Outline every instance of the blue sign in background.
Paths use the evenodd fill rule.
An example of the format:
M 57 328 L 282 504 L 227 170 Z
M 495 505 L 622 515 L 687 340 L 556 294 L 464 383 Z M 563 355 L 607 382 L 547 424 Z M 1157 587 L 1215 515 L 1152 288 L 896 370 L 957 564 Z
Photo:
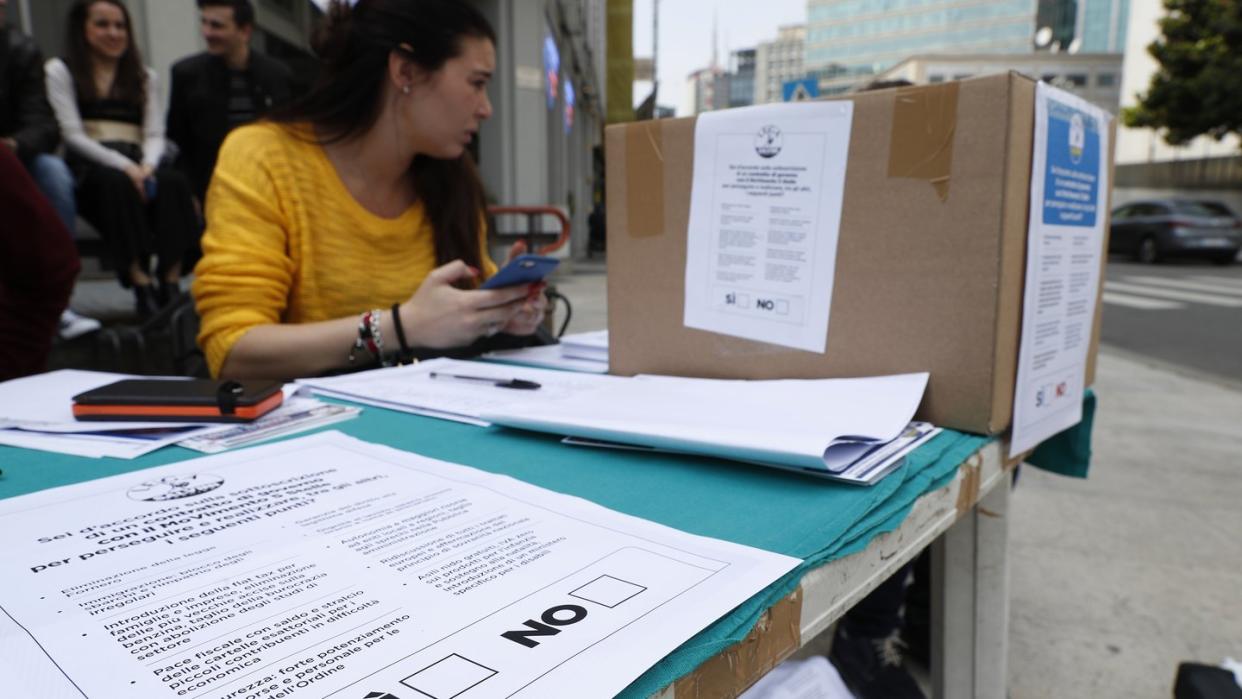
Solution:
M 1044 188 L 1043 224 L 1066 226 L 1093 227 L 1096 222 L 1100 204 L 1099 171 L 1101 152 L 1099 123 L 1093 116 L 1053 100 L 1048 100 L 1048 110 L 1046 168 Z

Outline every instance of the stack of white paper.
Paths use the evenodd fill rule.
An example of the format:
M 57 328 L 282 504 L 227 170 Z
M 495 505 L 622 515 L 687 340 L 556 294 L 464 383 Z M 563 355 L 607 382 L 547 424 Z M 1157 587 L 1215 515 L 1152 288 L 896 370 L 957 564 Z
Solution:
M 498 425 L 757 463 L 860 483 L 873 483 L 898 465 L 900 457 L 936 433 L 934 426 L 910 422 L 922 398 L 928 377 L 926 373 L 854 379 L 746 381 L 644 376 L 615 383 L 605 392 L 531 404 L 516 403 L 484 412 L 482 418 Z
M 607 373 L 609 364 L 608 345 L 608 330 L 594 332 L 573 334 L 562 337 L 559 344 L 490 352 L 484 355 L 483 359 L 506 363 L 589 373 Z
M 285 404 L 252 422 L 227 424 L 195 422 L 77 421 L 72 412 L 73 396 L 120 380 L 139 377 L 123 374 L 65 369 L 0 383 L 0 444 L 24 448 L 96 458 L 105 457 L 132 459 L 168 445 L 177 444 L 200 451 L 212 453 L 259 442 L 351 418 L 360 412 L 358 408 L 327 404 L 310 398 L 291 398 L 295 385 L 284 386 Z M 172 380 L 182 377 L 158 377 Z
M 490 423 L 587 439 L 760 463 L 858 483 L 872 483 L 896 467 L 902 456 L 935 433 L 934 426 L 910 422 L 922 398 L 928 377 L 926 373 L 855 379 L 745 381 L 646 376 L 628 378 L 438 359 L 411 365 L 298 382 L 316 393 L 402 411 L 485 426 Z
M 573 396 L 590 396 L 615 383 L 629 381 L 624 378 L 446 359 L 434 359 L 407 366 L 380 369 L 339 376 L 298 380 L 298 384 L 317 394 L 400 411 L 483 426 L 490 424 L 481 417 L 485 411 L 506 409 L 514 404 L 537 404 L 552 403 Z M 535 390 L 509 388 L 495 385 L 515 380 L 539 384 Z
M 574 334 L 565 336 L 560 339 L 560 346 L 564 357 L 603 362 L 609 362 L 609 339 L 607 330 L 600 331 Z
M 220 429 L 218 426 L 205 427 L 203 423 L 113 421 L 103 422 L 78 422 L 72 414 L 72 396 L 121 380 L 135 377 L 130 375 L 65 369 L 12 380 L 0 384 L 0 444 L 24 448 L 90 457 L 134 458 L 189 437 Z

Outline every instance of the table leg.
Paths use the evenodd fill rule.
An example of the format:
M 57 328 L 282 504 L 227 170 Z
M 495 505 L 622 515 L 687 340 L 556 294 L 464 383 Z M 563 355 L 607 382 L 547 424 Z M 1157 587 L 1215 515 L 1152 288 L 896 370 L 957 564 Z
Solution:
M 932 605 L 931 656 L 933 697 L 944 698 L 1004 699 L 1007 689 L 1007 641 L 1009 610 L 1008 600 L 1007 523 L 1010 482 L 1009 474 L 932 545 Z

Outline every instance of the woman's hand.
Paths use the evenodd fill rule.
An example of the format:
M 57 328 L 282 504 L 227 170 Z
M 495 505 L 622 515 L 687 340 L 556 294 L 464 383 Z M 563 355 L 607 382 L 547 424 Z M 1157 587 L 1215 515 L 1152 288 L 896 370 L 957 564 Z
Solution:
M 542 281 L 534 284 L 527 285 L 528 292 L 519 310 L 501 330 L 505 333 L 522 336 L 533 334 L 542 322 L 547 308 L 547 298 L 543 292 L 548 283 Z M 506 265 L 518 256 L 528 253 L 528 249 L 525 241 L 518 241 L 511 246 L 507 255 Z
M 401 317 L 408 342 L 413 346 L 441 349 L 468 345 L 480 337 L 492 335 L 509 326 L 527 305 L 531 285 L 485 290 L 461 290 L 452 285 L 459 280 L 477 278 L 478 271 L 457 260 L 433 270 L 414 294 L 401 308 Z
M 135 163 L 131 163 L 124 168 L 125 174 L 129 177 L 136 188 L 140 198 L 144 201 L 146 200 L 145 180 L 149 175 L 147 166 L 140 165 Z
M 526 286 L 528 292 L 518 310 L 502 329 L 505 333 L 522 336 L 533 334 L 543 321 L 547 306 L 547 297 L 544 293 L 548 283 L 542 281 Z

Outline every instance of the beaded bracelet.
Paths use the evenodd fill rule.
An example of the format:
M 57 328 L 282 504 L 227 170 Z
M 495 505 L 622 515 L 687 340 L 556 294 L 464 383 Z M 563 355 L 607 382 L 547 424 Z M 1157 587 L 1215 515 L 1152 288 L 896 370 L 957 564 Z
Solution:
M 378 308 L 361 314 L 358 326 L 358 335 L 355 339 L 348 356 L 349 363 L 353 365 L 363 349 L 371 354 L 373 359 L 383 361 L 383 342 L 380 324 L 381 312 Z

